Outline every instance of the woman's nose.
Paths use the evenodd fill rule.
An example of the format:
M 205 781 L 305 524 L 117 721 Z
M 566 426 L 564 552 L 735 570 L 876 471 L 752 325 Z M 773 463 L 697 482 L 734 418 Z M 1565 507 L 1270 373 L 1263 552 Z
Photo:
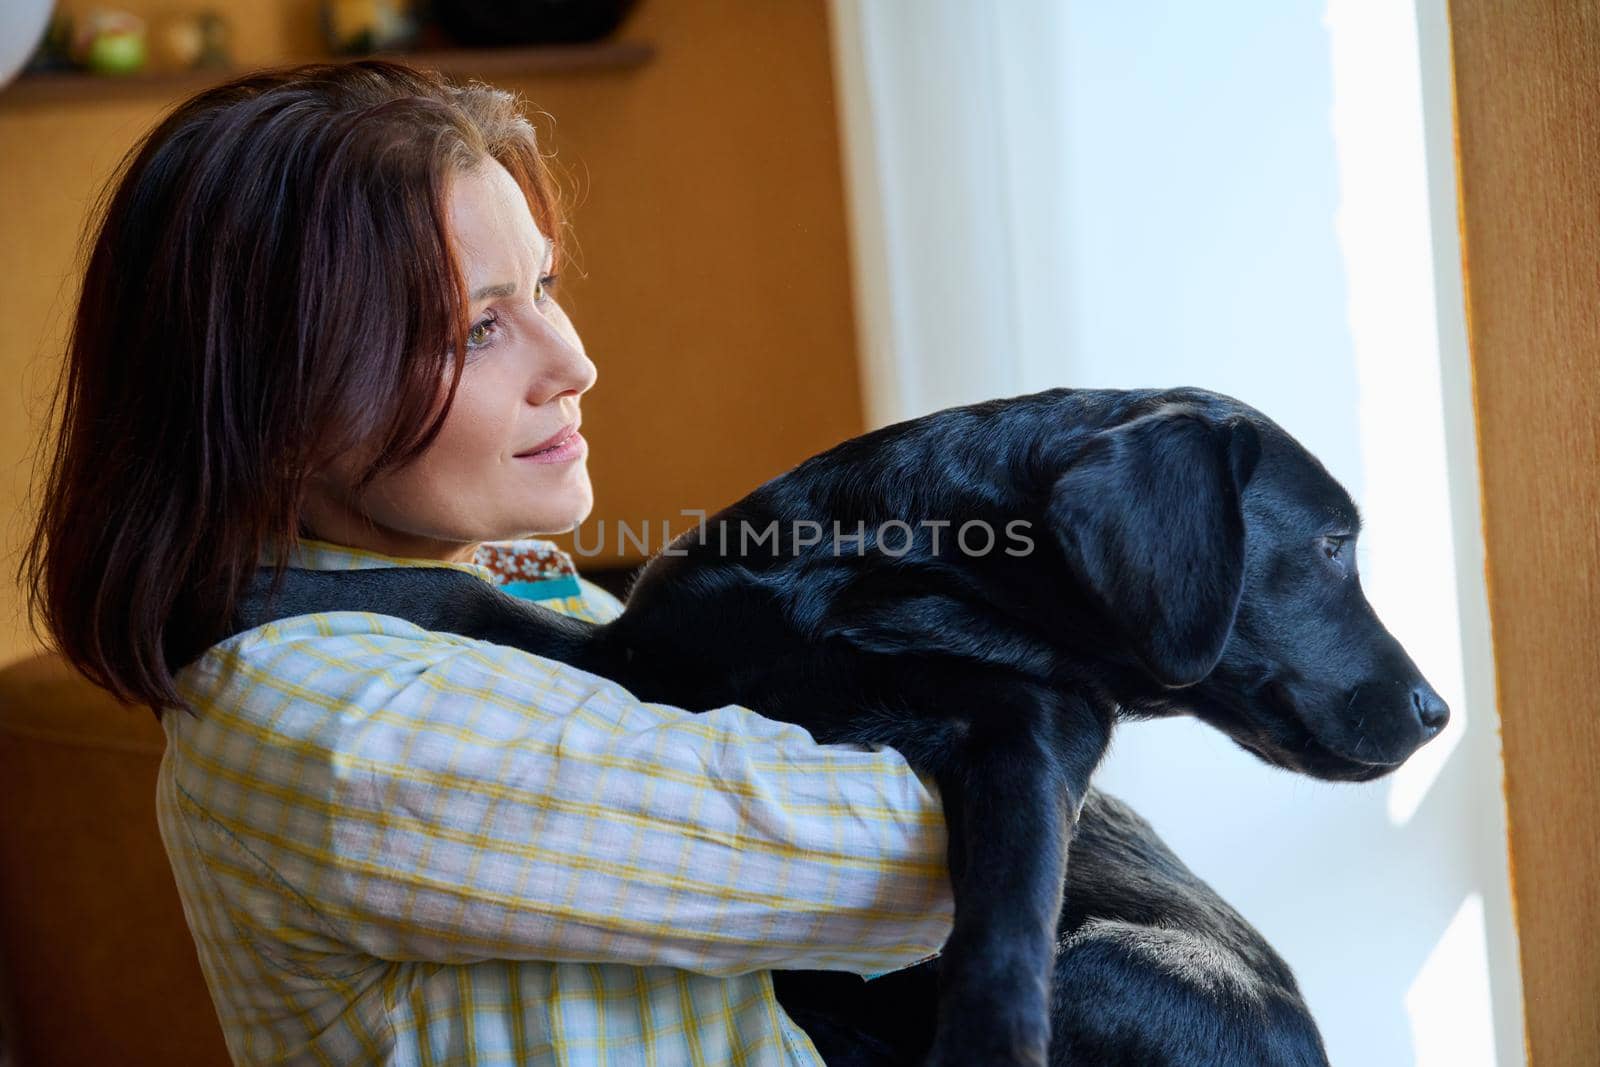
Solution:
M 597 379 L 597 367 L 588 357 L 576 335 L 567 336 L 566 332 L 552 327 L 545 336 L 544 343 L 535 346 L 535 376 L 532 384 L 534 390 L 546 394 L 535 399 L 536 403 L 545 401 L 552 395 L 581 395 L 589 390 Z
M 586 392 L 594 385 L 597 378 L 597 367 L 587 356 L 581 346 L 571 346 L 572 357 L 567 364 L 568 376 L 566 380 L 568 389 L 580 395 Z

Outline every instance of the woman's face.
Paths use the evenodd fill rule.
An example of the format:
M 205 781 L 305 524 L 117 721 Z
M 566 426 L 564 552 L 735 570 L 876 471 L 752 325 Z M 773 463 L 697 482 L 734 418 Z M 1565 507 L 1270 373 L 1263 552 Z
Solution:
M 467 559 L 479 542 L 567 531 L 588 516 L 594 500 L 586 466 L 587 444 L 575 430 L 580 418 L 580 398 L 595 382 L 597 373 L 572 325 L 549 291 L 551 244 L 538 229 L 519 186 L 501 164 L 487 159 L 477 170 L 457 174 L 451 184 L 449 211 L 453 245 L 472 299 L 467 359 L 453 404 L 435 441 L 415 462 L 379 477 L 358 504 L 348 499 L 357 472 L 355 456 L 314 479 L 304 519 L 314 537 L 394 555 L 446 559 Z M 564 438 L 566 443 L 536 452 L 550 441 Z

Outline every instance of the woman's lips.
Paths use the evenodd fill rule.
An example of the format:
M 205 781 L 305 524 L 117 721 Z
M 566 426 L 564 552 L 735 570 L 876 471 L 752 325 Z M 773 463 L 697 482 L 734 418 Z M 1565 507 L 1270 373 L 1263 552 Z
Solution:
M 581 425 L 581 417 L 559 430 L 549 438 L 530 448 L 514 454 L 519 458 L 524 457 L 532 453 L 550 448 L 562 442 L 572 433 L 576 432 Z
M 528 452 L 516 454 L 514 458 L 536 463 L 559 463 L 568 461 L 583 454 L 587 447 L 586 441 L 578 431 L 575 424 L 569 431 L 562 431 L 565 436 L 557 435 L 556 443 Z

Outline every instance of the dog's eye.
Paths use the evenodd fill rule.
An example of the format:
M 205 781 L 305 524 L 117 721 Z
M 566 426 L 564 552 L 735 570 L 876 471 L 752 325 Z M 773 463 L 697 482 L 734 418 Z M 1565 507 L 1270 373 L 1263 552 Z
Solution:
M 1324 535 L 1320 540 L 1323 553 L 1330 560 L 1342 561 L 1345 557 L 1345 546 L 1352 538 L 1347 535 Z

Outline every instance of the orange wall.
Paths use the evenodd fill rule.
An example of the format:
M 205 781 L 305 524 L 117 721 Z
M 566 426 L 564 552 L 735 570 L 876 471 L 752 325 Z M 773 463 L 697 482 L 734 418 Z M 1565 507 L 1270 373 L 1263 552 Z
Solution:
M 633 562 L 612 556 L 616 521 L 651 521 L 657 547 L 660 519 L 685 529 L 679 509 L 720 507 L 806 456 L 862 430 L 845 220 L 825 6 L 822 2 L 749 3 L 742 0 L 644 0 L 621 34 L 654 44 L 656 57 L 640 69 L 523 79 L 494 78 L 552 116 L 556 157 L 577 190 L 573 220 L 580 258 L 563 272 L 563 297 L 601 373 L 584 406 L 597 499 L 584 541 L 593 544 L 597 520 L 606 519 L 607 555 L 579 563 L 584 568 Z M 93 196 L 120 156 L 176 97 L 161 94 L 54 105 L 7 103 L 0 90 L 0 369 L 21 387 L 0 394 L 0 497 L 9 520 L 0 535 L 0 664 L 32 650 L 12 576 L 31 510 L 24 497 L 32 454 L 38 449 L 77 288 L 76 243 Z M 317 49 L 314 2 L 233 2 L 213 4 L 232 18 L 238 61 L 258 65 L 305 57 Z M 129 2 L 118 6 L 150 15 L 191 4 Z

